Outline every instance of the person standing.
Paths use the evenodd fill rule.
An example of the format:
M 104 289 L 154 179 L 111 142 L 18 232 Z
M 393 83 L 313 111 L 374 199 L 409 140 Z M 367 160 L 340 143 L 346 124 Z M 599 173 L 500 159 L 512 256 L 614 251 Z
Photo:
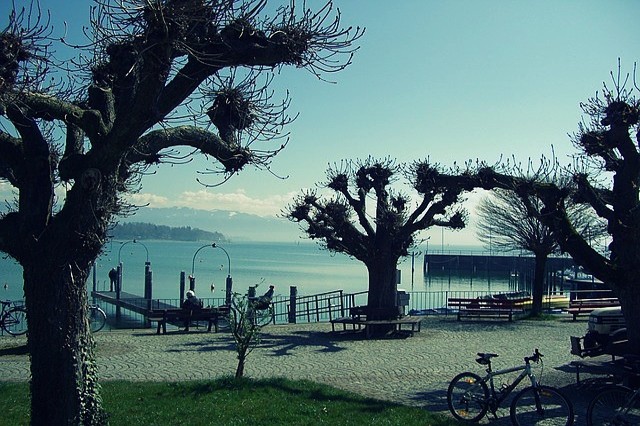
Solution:
M 110 270 L 108 274 L 110 281 L 110 290 L 108 291 L 112 292 L 115 291 L 117 280 L 118 282 L 118 271 L 115 267 Z

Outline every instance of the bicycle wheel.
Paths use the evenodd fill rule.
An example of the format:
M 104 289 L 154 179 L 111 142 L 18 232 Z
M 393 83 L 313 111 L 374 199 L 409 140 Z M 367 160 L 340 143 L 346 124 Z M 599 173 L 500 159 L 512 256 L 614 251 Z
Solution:
M 27 312 L 25 308 L 21 307 L 14 307 L 5 312 L 5 313 L 0 321 L 4 330 L 11 335 L 15 336 L 24 335 L 27 331 Z
M 538 387 L 528 387 L 519 392 L 514 398 L 511 404 L 510 411 L 511 420 L 514 425 L 528 426 L 537 425 L 541 426 L 562 425 L 572 425 L 574 421 L 574 416 L 573 407 L 569 400 L 556 389 L 548 386 L 540 386 Z
M 90 328 L 92 332 L 97 332 L 101 330 L 104 326 L 106 322 L 106 315 L 102 309 L 96 306 L 91 306 L 89 312 Z
M 487 385 L 480 376 L 470 372 L 465 372 L 457 375 L 450 383 L 447 392 L 447 400 L 449 408 L 454 417 L 460 420 L 468 422 L 476 422 L 483 418 L 488 409 L 486 402 L 489 396 L 489 391 Z
M 634 395 L 634 391 L 628 388 L 621 386 L 617 386 L 605 389 L 596 395 L 590 402 L 587 411 L 587 425 L 591 426 L 622 425 L 640 425 L 640 401 L 638 397 Z

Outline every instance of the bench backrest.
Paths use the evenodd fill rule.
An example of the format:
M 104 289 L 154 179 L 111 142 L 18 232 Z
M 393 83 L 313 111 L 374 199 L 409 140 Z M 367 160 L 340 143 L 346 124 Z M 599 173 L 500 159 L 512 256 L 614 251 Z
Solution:
M 472 299 L 466 298 L 449 298 L 448 301 L 449 306 L 467 307 L 474 308 L 472 307 L 501 308 L 522 308 L 526 302 L 530 300 L 529 298 L 507 299 L 483 298 L 476 298 Z
M 616 298 L 598 298 L 596 299 L 578 299 L 570 300 L 569 305 L 571 307 L 582 307 L 580 306 L 589 307 L 602 307 L 615 306 L 619 306 L 619 300 Z

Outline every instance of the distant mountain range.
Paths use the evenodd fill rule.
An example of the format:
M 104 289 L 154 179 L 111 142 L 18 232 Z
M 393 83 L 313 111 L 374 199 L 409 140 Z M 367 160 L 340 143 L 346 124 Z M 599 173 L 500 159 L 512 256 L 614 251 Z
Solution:
M 132 217 L 120 218 L 119 223 L 143 222 L 174 227 L 183 227 L 187 226 L 197 228 L 211 232 L 219 232 L 232 241 L 287 242 L 299 240 L 304 235 L 296 224 L 283 218 L 270 217 L 262 217 L 250 214 L 219 210 L 210 211 L 179 207 L 169 208 L 146 208 L 140 208 Z

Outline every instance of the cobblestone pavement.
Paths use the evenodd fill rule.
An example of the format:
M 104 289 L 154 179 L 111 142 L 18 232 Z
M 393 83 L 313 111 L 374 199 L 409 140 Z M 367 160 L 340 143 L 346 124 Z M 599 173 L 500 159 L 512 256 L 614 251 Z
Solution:
M 544 383 L 561 388 L 575 404 L 577 425 L 584 425 L 585 404 L 594 391 L 579 389 L 575 386 L 575 374 L 555 369 L 576 359 L 570 352 L 569 335 L 584 335 L 587 321 L 572 321 L 568 318 L 552 321 L 519 320 L 511 323 L 502 321 L 459 322 L 453 317 L 425 317 L 422 326 L 422 331 L 409 338 L 378 339 L 366 340 L 362 334 L 349 331 L 332 332 L 329 323 L 267 326 L 263 331 L 261 344 L 249 355 L 244 375 L 251 378 L 282 377 L 313 380 L 371 397 L 422 407 L 434 412 L 447 412 L 446 391 L 449 382 L 458 372 L 467 371 L 482 373 L 483 368 L 474 362 L 476 352 L 494 352 L 500 355 L 494 362 L 494 370 L 517 365 L 537 347 L 544 355 L 544 370 L 537 368 L 536 374 Z M 155 335 L 155 328 L 141 330 L 109 331 L 96 334 L 98 362 L 102 380 L 139 380 L 170 381 L 208 379 L 234 374 L 237 361 L 233 341 L 228 333 L 183 332 L 176 329 L 165 335 Z M 28 357 L 16 349 L 25 342 L 25 337 L 2 336 L 0 340 L 0 381 L 26 381 L 29 376 Z M 508 424 L 508 406 L 499 412 L 499 419 L 487 421 L 497 425 Z

